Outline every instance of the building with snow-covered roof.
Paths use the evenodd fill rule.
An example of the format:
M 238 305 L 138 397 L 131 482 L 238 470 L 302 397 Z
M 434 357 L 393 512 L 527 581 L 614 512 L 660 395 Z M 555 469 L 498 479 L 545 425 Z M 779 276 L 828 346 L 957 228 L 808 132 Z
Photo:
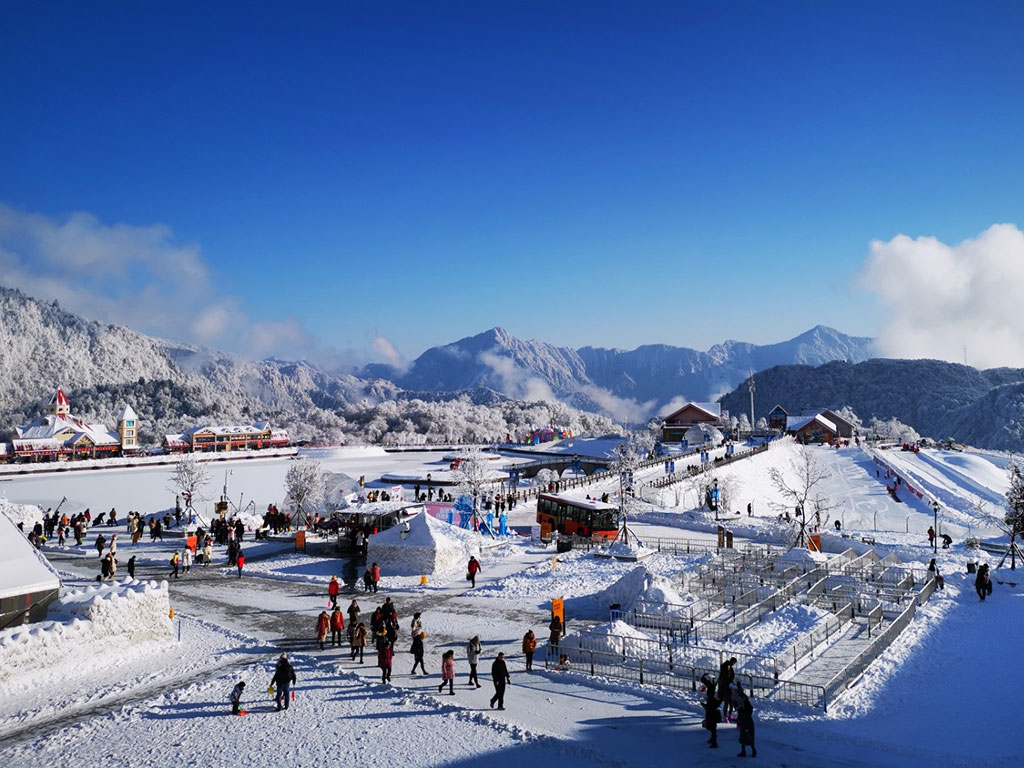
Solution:
M 785 430 L 789 416 L 788 412 L 783 408 L 781 404 L 777 404 L 768 414 L 767 421 L 769 429 Z
M 46 618 L 47 605 L 59 595 L 61 580 L 53 568 L 28 540 L 8 513 L 9 502 L 0 498 L 0 629 Z
M 204 425 L 195 427 L 181 434 L 165 435 L 163 442 L 164 450 L 171 453 L 186 452 L 225 452 L 235 450 L 246 450 L 287 447 L 290 441 L 286 430 L 273 428 L 268 421 L 261 421 L 250 424 L 220 425 Z
M 840 437 L 838 428 L 834 422 L 826 418 L 820 413 L 795 417 L 787 417 L 786 432 L 795 436 L 802 442 L 806 443 L 815 442 L 825 442 L 832 443 Z
M 46 405 L 44 414 L 27 424 L 14 428 L 10 441 L 0 445 L 7 448 L 0 456 L 8 460 L 37 461 L 76 458 L 93 458 L 105 456 L 118 456 L 138 449 L 138 419 L 131 407 L 127 406 L 120 419 L 118 431 L 113 431 L 100 423 L 89 423 L 71 413 L 70 402 L 62 389 L 58 387 Z M 125 414 L 130 414 L 131 418 L 126 421 Z
M 665 417 L 662 428 L 662 442 L 679 442 L 683 440 L 689 428 L 696 424 L 705 424 L 717 427 L 721 425 L 723 418 L 720 403 L 700 403 L 690 402 Z

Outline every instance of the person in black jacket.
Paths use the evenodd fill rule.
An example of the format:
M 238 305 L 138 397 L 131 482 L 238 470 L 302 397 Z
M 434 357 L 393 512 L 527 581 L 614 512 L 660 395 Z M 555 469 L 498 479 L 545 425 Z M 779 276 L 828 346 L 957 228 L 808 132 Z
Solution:
M 706 686 L 706 692 L 707 696 L 704 704 L 705 716 L 703 726 L 710 731 L 710 737 L 707 742 L 711 748 L 717 748 L 717 725 L 721 716 L 719 710 L 719 701 L 715 695 L 715 686 L 712 684 Z
M 737 683 L 735 695 L 737 702 L 737 726 L 741 750 L 737 757 L 747 757 L 746 750 L 748 745 L 751 749 L 751 757 L 757 757 L 755 742 L 755 728 L 753 716 L 753 707 L 749 698 Z
M 284 710 L 288 709 L 290 701 L 290 688 L 296 682 L 296 678 L 294 670 L 287 658 L 286 654 L 282 653 L 279 659 L 271 682 L 276 688 L 276 693 L 275 700 L 278 712 L 282 709 L 282 702 Z
M 492 680 L 495 688 L 495 693 L 490 702 L 490 707 L 494 708 L 497 702 L 497 709 L 501 710 L 505 709 L 503 704 L 506 684 L 510 683 L 510 678 L 503 652 L 499 652 L 497 657 L 492 664 L 491 672 L 492 676 Z
M 414 635 L 412 641 L 411 652 L 414 657 L 414 666 L 411 674 L 416 675 L 417 666 L 422 670 L 423 674 L 427 674 L 424 662 L 424 631 L 418 630 Z

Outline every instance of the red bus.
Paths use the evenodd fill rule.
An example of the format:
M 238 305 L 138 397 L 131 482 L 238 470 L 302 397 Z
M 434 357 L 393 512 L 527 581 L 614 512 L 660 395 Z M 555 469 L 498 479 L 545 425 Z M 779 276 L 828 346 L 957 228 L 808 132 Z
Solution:
M 595 500 L 578 500 L 551 494 L 538 494 L 537 519 L 538 524 L 550 526 L 550 530 L 564 534 L 588 537 L 595 534 L 603 538 L 615 538 L 619 529 L 619 511 L 616 505 Z

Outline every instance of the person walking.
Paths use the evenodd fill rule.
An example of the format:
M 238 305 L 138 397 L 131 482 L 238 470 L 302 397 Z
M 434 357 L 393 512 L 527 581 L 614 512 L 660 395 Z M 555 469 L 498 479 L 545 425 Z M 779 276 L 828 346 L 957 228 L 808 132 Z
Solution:
M 246 715 L 245 711 L 241 709 L 241 699 L 244 692 L 245 685 L 245 681 L 239 681 L 233 689 L 231 693 L 230 699 L 232 706 L 232 715 Z
M 454 663 L 454 650 L 448 650 L 443 653 L 441 666 L 442 676 L 442 681 L 438 688 L 440 694 L 447 683 L 449 688 L 449 695 L 454 695 L 454 678 L 455 674 Z
M 393 656 L 393 651 L 389 643 L 378 644 L 378 665 L 382 672 L 382 684 L 388 683 L 391 679 Z
M 189 573 L 190 571 L 193 560 L 193 552 L 187 544 L 182 551 L 182 565 L 184 573 Z
M 975 581 L 975 589 L 981 601 L 984 602 L 987 595 L 992 594 L 992 586 L 988 563 L 983 563 L 978 568 Z
M 373 572 L 371 566 L 367 566 L 363 575 L 364 592 L 370 593 L 373 589 Z
M 751 751 L 751 757 L 757 757 L 755 742 L 755 726 L 753 716 L 753 707 L 749 698 L 738 684 L 734 695 L 738 699 L 737 708 L 737 726 L 741 750 L 737 757 L 746 757 L 746 749 L 749 745 Z
M 483 569 L 475 556 L 471 556 L 467 566 L 467 578 L 471 583 L 471 588 L 475 588 L 475 583 L 476 575 Z
M 944 579 L 938 569 L 935 558 L 931 558 L 928 568 L 929 572 L 936 581 L 936 588 L 940 590 L 944 590 Z
M 171 576 L 176 579 L 179 578 L 179 573 L 180 557 L 178 551 L 174 551 L 171 558 L 170 563 L 172 567 Z
M 731 691 L 731 686 L 735 679 L 735 671 L 734 667 L 737 661 L 736 657 L 731 657 L 720 664 L 719 676 L 717 686 L 717 697 L 722 705 L 722 709 L 723 721 L 730 722 L 733 706 Z
M 329 630 L 330 620 L 326 611 L 321 611 L 317 619 L 316 632 L 317 641 L 321 650 L 325 650 L 325 640 Z
M 336 605 L 330 616 L 330 627 L 332 635 L 332 647 L 340 647 L 342 644 L 342 631 L 344 628 L 344 618 L 340 609 Z
M 241 578 L 245 560 L 245 556 L 243 552 L 239 548 L 236 559 L 236 563 L 238 574 L 238 578 Z
M 428 674 L 425 668 L 424 657 L 424 641 L 425 633 L 421 630 L 416 630 L 413 635 L 411 649 L 410 651 L 414 657 L 414 665 L 411 674 L 415 675 L 418 666 L 422 671 L 424 675 Z
M 132 555 L 129 559 L 127 565 L 127 570 L 130 578 L 135 579 L 136 556 Z
M 715 694 L 715 684 L 712 678 L 706 684 L 706 700 L 704 704 L 705 716 L 702 725 L 710 731 L 710 737 L 707 741 L 710 748 L 718 748 L 717 737 L 717 725 L 721 718 L 721 714 L 719 710 L 719 701 Z
M 340 591 L 340 587 L 337 576 L 333 575 L 328 586 L 329 606 L 337 610 L 338 606 L 337 601 Z
M 371 572 L 372 590 L 375 595 L 378 591 L 381 575 L 381 569 L 377 563 L 373 563 L 371 567 Z
M 504 710 L 504 696 L 507 684 L 510 684 L 510 678 L 503 652 L 499 652 L 491 667 L 492 681 L 496 692 L 490 701 L 490 707 L 494 708 L 497 703 L 497 710 Z
M 533 658 L 537 645 L 536 636 L 531 628 L 525 634 L 522 641 L 522 647 L 525 658 L 525 667 L 526 671 L 532 671 Z
M 212 556 L 213 550 L 211 537 L 207 536 L 203 548 L 203 561 L 204 567 L 209 566 L 212 561 Z
M 929 526 L 927 533 L 929 546 L 934 546 L 935 539 L 936 537 L 936 533 L 933 527 Z
M 410 629 L 412 636 L 415 637 L 422 629 L 421 612 L 415 612 L 412 619 Z
M 349 621 L 350 634 L 358 626 L 361 613 L 360 607 L 355 599 L 353 599 L 350 604 L 347 610 Z
M 365 624 L 360 623 L 352 630 L 351 645 L 351 660 L 354 662 L 358 654 L 360 664 L 364 664 L 364 650 L 366 642 L 367 632 Z
M 98 558 L 103 558 L 103 550 L 106 545 L 106 539 L 101 532 L 96 538 L 94 544 L 98 554 Z
M 477 668 L 479 658 L 482 652 L 482 646 L 478 636 L 474 636 L 467 644 L 467 658 L 470 668 L 468 685 L 475 685 L 477 689 L 481 687 L 478 679 Z
M 282 703 L 285 710 L 289 708 L 291 686 L 296 683 L 296 678 L 294 670 L 287 658 L 286 654 L 282 653 L 279 658 L 274 674 L 271 681 L 271 686 L 276 688 L 276 694 L 275 699 L 277 711 L 282 710 Z

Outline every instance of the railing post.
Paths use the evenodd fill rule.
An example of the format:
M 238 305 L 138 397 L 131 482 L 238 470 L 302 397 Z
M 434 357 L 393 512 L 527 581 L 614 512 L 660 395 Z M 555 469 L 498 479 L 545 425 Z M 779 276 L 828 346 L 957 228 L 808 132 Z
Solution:
M 594 652 L 590 650 L 590 673 L 592 676 L 595 674 L 594 661 Z
M 642 684 L 644 683 L 643 664 L 643 659 L 639 659 L 639 683 Z

